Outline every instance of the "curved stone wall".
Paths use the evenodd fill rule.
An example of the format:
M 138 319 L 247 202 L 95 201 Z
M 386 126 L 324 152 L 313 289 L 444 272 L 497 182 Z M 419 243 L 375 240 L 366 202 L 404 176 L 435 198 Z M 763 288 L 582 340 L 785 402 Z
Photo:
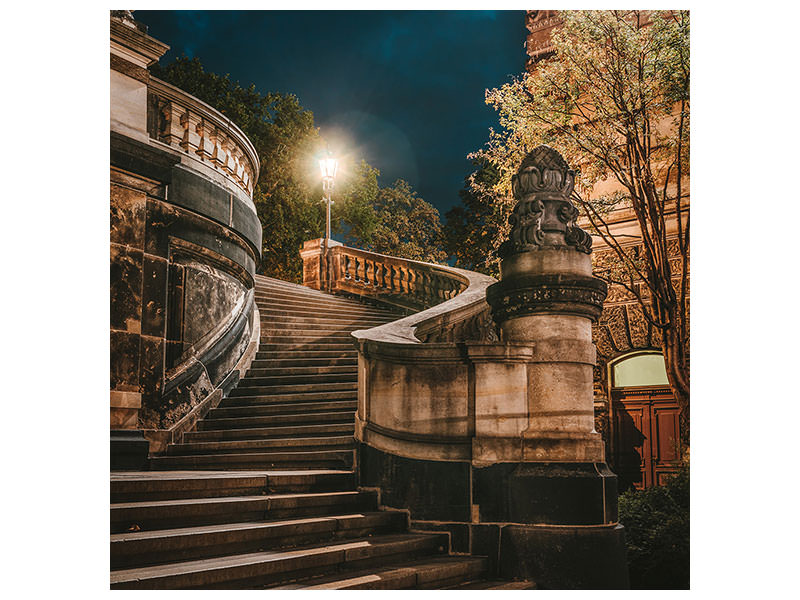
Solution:
M 113 441 L 124 430 L 129 441 L 140 435 L 139 452 L 146 446 L 141 433 L 150 441 L 149 452 L 158 452 L 178 437 L 222 398 L 246 369 L 257 347 L 259 322 L 254 301 L 254 273 L 261 246 L 261 229 L 251 195 L 258 173 L 258 159 L 250 142 L 233 123 L 209 106 L 168 84 L 150 78 L 147 68 L 166 49 L 133 23 L 112 19 L 110 222 L 111 264 L 110 380 L 111 398 L 112 463 L 127 451 Z M 124 456 L 115 466 L 125 466 Z

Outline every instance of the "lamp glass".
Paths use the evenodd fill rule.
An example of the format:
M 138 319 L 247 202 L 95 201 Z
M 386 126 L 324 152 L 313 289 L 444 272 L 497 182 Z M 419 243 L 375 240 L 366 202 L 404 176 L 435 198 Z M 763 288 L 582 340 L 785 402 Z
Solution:
M 330 157 L 319 160 L 319 162 L 322 175 L 323 178 L 334 178 L 336 174 L 338 163 L 337 159 Z

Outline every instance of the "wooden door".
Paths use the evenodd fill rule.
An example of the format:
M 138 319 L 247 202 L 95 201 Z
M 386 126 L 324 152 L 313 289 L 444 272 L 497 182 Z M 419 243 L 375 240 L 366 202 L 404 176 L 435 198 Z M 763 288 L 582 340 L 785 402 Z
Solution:
M 678 416 L 679 408 L 667 386 L 612 388 L 613 433 L 612 441 L 613 467 L 619 478 L 620 492 L 632 487 L 639 489 L 663 484 L 666 478 L 677 470 L 679 458 L 678 447 L 679 433 Z

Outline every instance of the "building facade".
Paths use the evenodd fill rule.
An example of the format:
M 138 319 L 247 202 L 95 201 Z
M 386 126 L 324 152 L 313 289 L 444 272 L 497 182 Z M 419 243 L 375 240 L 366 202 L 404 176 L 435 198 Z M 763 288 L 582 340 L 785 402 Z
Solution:
M 667 380 L 659 329 L 649 324 L 636 298 L 621 286 L 611 284 L 600 319 L 593 327 L 593 337 L 598 356 L 594 376 L 596 429 L 602 433 L 606 445 L 608 462 L 619 476 L 621 490 L 631 487 L 640 488 L 661 484 L 666 476 L 674 473 L 680 460 L 677 444 L 679 433 L 679 410 Z M 533 73 L 538 63 L 555 55 L 550 35 L 559 28 L 561 21 L 558 10 L 527 10 L 526 15 L 526 50 L 528 57 L 526 69 Z M 618 209 L 608 216 L 607 221 L 615 238 L 627 240 L 621 246 L 635 252 L 641 245 L 641 234 L 635 213 L 632 209 Z M 667 204 L 665 214 L 668 230 L 668 251 L 674 274 L 679 274 L 682 260 L 678 244 L 678 229 L 674 205 Z M 593 235 L 593 263 L 596 270 L 618 259 L 615 251 L 606 244 L 600 236 Z M 608 193 L 622 188 L 604 183 L 596 188 L 593 194 Z M 685 196 L 682 209 L 688 212 L 689 198 Z M 689 190 L 688 176 L 684 185 Z

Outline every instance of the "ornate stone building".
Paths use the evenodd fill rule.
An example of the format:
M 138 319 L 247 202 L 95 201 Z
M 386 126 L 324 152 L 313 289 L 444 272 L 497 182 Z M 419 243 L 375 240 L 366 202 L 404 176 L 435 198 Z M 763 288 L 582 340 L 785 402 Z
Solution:
M 257 344 L 257 316 L 253 296 L 255 265 L 260 253 L 262 230 L 251 198 L 260 164 L 251 142 L 227 117 L 182 90 L 151 77 L 148 68 L 168 50 L 167 45 L 147 35 L 146 27 L 132 18 L 130 11 L 112 11 L 110 22 L 110 78 L 111 100 L 110 129 L 110 416 L 112 468 L 144 463 L 149 449 L 157 452 L 187 429 L 234 385 Z
M 679 459 L 675 443 L 678 433 L 678 409 L 666 378 L 659 330 L 648 323 L 636 298 L 621 286 L 611 285 L 599 320 L 593 327 L 593 338 L 598 351 L 594 376 L 596 429 L 601 432 L 606 444 L 609 463 L 620 477 L 620 490 L 632 485 L 638 488 L 659 484 L 665 475 L 673 472 Z M 528 71 L 533 73 L 538 62 L 553 56 L 554 50 L 550 37 L 562 21 L 557 10 L 529 10 L 526 14 Z M 609 215 L 607 220 L 615 238 L 629 240 L 620 245 L 635 252 L 641 245 L 641 233 L 633 209 L 620 209 Z M 680 273 L 681 256 L 678 247 L 675 208 L 668 205 L 665 215 L 668 229 L 668 249 L 674 273 Z M 593 238 L 593 262 L 595 269 L 618 260 L 616 253 L 596 234 Z M 614 186 L 603 183 L 602 193 L 614 192 Z M 684 210 L 688 211 L 689 201 L 689 197 L 683 198 Z M 689 189 L 687 176 L 684 189 Z

